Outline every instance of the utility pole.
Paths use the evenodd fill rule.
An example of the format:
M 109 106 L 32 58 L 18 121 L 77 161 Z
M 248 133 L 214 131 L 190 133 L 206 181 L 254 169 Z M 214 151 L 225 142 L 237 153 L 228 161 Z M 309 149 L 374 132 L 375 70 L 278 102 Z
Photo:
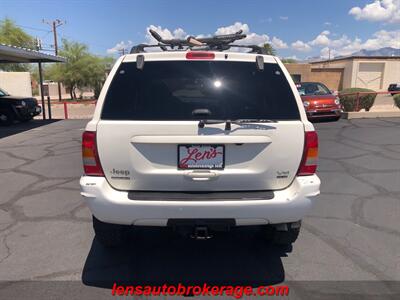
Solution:
M 52 28 L 54 39 L 54 50 L 56 57 L 58 54 L 58 49 L 57 32 L 57 27 L 66 24 L 66 21 L 62 21 L 58 19 L 51 21 L 45 21 L 43 18 L 42 22 L 47 24 L 51 26 Z M 59 101 L 61 102 L 62 101 L 61 90 L 60 82 L 57 82 L 58 88 Z
M 120 55 L 121 56 L 125 55 L 125 53 L 126 49 L 124 48 L 119 49 L 118 51 Z

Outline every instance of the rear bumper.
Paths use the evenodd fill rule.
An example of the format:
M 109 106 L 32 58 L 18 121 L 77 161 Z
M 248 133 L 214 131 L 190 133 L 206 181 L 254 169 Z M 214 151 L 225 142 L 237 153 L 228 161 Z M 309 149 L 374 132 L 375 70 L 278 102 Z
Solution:
M 242 200 L 228 200 L 208 201 L 204 200 L 198 201 L 132 200 L 128 198 L 128 192 L 114 190 L 103 177 L 82 176 L 80 180 L 81 192 L 93 215 L 101 221 L 116 224 L 151 226 L 166 226 L 169 219 L 235 219 L 237 225 L 252 225 L 286 223 L 301 220 L 311 207 L 312 202 L 309 197 L 319 195 L 320 179 L 316 175 L 297 177 L 287 189 L 274 192 L 274 198 L 266 200 L 254 200 L 250 199 Z

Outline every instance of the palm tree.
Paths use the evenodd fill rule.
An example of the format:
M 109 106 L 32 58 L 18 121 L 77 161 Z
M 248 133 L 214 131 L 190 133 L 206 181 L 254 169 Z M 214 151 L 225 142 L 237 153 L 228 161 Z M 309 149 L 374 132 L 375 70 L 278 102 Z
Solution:
M 266 54 L 271 55 L 276 55 L 276 51 L 272 46 L 270 43 L 264 43 L 262 47 L 265 49 L 266 53 Z

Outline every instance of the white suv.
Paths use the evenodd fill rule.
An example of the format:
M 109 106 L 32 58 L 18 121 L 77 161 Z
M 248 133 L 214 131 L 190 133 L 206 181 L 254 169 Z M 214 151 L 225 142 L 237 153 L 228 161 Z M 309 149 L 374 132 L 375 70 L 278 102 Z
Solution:
M 315 173 L 318 148 L 318 140 L 312 124 L 307 119 L 300 96 L 288 72 L 277 57 L 252 53 L 196 50 L 192 49 L 158 52 L 142 52 L 125 55 L 116 62 L 105 83 L 99 98 L 93 118 L 87 125 L 82 138 L 84 173 L 80 180 L 81 192 L 92 212 L 94 228 L 98 240 L 107 246 L 123 243 L 126 230 L 131 226 L 168 226 L 174 229 L 190 229 L 192 236 L 201 239 L 209 238 L 214 230 L 249 225 L 264 225 L 266 234 L 274 243 L 289 244 L 295 241 L 300 229 L 300 222 L 311 206 L 310 197 L 319 194 L 320 181 Z

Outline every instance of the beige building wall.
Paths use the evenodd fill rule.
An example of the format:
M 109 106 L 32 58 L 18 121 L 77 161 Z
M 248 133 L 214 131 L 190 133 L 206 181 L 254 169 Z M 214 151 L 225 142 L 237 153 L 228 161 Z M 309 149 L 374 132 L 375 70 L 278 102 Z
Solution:
M 29 72 L 0 72 L 0 87 L 6 91 L 10 94 L 14 96 L 32 97 L 31 77 Z
M 342 86 L 344 89 L 354 87 L 367 88 L 379 91 L 386 91 L 390 83 L 396 83 L 400 82 L 400 58 L 396 57 L 397 58 L 374 58 L 376 59 L 368 58 L 352 58 L 335 61 L 316 63 L 312 63 L 312 69 L 317 68 L 343 68 L 343 81 Z
M 353 61 L 349 60 L 348 61 L 344 61 L 342 65 L 344 66 L 343 81 L 343 89 L 347 89 L 353 87 L 352 82 L 353 72 L 354 66 Z
M 342 60 L 340 61 L 334 61 L 318 63 L 313 63 L 312 66 L 313 69 L 330 70 L 328 69 L 338 70 L 342 70 L 342 77 L 340 86 L 338 83 L 337 89 L 334 90 L 339 90 L 352 87 L 351 86 L 352 72 L 353 67 L 352 65 L 352 61 Z
M 319 68 L 312 68 L 311 71 L 310 81 L 323 83 L 331 90 L 338 91 L 342 89 L 343 83 L 343 69 L 341 68 L 327 68 L 323 69 Z
M 311 71 L 311 65 L 309 64 L 292 63 L 288 64 L 285 64 L 285 66 L 290 74 L 293 75 L 300 75 L 301 77 L 301 81 L 310 81 Z
M 370 88 L 378 91 L 383 90 L 387 90 L 390 83 L 396 83 L 400 82 L 400 59 L 395 60 L 393 59 L 385 61 L 381 60 L 357 60 L 359 59 L 353 61 L 353 71 L 352 86 L 357 87 Z
M 291 75 L 301 75 L 301 81 L 305 82 L 309 81 L 314 82 L 321 82 L 326 85 L 329 89 L 337 91 L 341 89 L 343 84 L 343 69 L 339 67 L 338 68 L 326 67 L 316 66 L 309 64 L 303 64 L 294 63 L 290 64 L 285 65 Z

